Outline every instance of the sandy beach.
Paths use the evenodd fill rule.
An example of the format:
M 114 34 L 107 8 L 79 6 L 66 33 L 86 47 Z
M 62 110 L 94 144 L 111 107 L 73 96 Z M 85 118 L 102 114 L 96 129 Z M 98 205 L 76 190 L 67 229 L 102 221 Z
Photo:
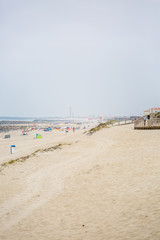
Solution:
M 44 239 L 53 240 L 86 240 L 90 239 L 101 240 L 160 240 L 160 130 L 133 130 L 133 124 L 124 126 L 113 126 L 99 131 L 90 136 L 85 134 L 83 130 L 69 132 L 66 136 L 64 132 L 49 132 L 43 133 L 43 139 L 35 139 L 35 132 L 31 132 L 28 136 L 20 136 L 20 131 L 11 132 L 12 139 L 3 139 L 4 134 L 0 134 L 0 162 L 1 166 L 0 173 L 0 239 L 9 240 L 40 240 Z M 27 159 L 3 166 L 2 164 L 19 158 L 27 155 L 31 155 Z M 12 156 L 9 152 L 9 147 L 12 143 L 16 145 L 16 152 Z M 37 149 L 40 149 L 44 151 L 36 152 Z M 50 148 L 55 146 L 60 146 L 57 148 Z M 33 151 L 37 154 L 32 155 Z M 46 152 L 45 149 L 51 149 Z

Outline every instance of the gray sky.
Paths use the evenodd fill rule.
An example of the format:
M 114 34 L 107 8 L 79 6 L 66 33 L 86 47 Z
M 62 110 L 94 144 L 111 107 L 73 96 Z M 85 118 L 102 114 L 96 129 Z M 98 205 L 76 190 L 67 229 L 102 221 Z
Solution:
M 93 115 L 129 115 L 140 114 L 146 109 L 152 107 L 160 107 L 160 0 L 13 0 L 0 0 L 0 90 L 0 116 L 69 116 L 69 107 L 71 106 L 75 116 Z

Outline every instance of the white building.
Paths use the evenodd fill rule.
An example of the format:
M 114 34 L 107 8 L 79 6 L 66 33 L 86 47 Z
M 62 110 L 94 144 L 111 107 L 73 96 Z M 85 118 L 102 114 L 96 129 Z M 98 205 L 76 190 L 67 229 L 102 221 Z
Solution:
M 160 108 L 151 108 L 149 109 L 144 111 L 144 115 L 149 115 L 147 114 L 153 113 L 160 112 Z

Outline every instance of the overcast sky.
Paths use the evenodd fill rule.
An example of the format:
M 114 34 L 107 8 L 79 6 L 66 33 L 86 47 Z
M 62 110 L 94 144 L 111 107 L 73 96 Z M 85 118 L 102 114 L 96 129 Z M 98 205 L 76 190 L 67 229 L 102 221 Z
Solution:
M 115 115 L 131 115 L 142 114 L 145 109 L 152 107 L 160 107 L 160 0 L 13 0 L 0 0 L 0 116 L 31 116 L 35 117 L 42 116 L 69 116 L 69 108 L 72 107 L 73 116 L 100 115 L 112 116 Z

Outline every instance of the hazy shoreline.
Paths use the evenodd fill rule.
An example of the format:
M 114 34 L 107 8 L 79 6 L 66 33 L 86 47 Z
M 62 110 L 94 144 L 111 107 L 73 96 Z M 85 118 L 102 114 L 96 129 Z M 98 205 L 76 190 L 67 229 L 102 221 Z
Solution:
M 0 133 L 12 131 L 17 130 L 21 130 L 19 129 L 25 130 L 27 126 L 28 127 L 32 127 L 44 125 L 53 125 L 51 126 L 62 124 L 77 124 L 78 121 L 80 125 L 81 124 L 83 123 L 82 119 L 68 119 L 66 118 L 62 119 L 58 119 L 57 117 L 57 120 L 34 120 L 30 121 L 10 120 L 1 120 L 0 123 Z M 90 124 L 92 124 L 92 121 L 91 121 L 87 123 Z M 84 122 L 87 122 L 86 118 L 85 120 L 84 118 Z

